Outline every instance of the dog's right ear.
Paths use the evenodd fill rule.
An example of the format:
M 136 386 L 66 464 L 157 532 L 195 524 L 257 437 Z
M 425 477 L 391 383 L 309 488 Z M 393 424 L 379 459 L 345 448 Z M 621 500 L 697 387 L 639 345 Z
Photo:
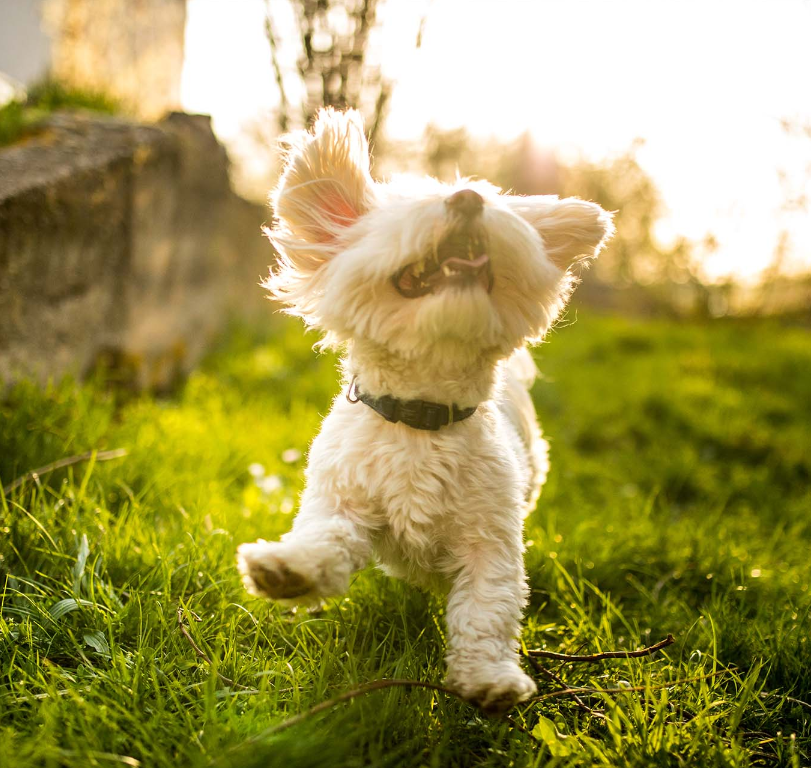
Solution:
M 264 285 L 274 296 L 300 310 L 299 314 L 306 314 L 306 309 L 300 305 L 305 298 L 307 287 L 322 265 L 339 251 L 342 234 L 372 206 L 374 184 L 370 174 L 369 150 L 360 114 L 355 110 L 336 112 L 331 109 L 320 110 L 311 132 L 301 131 L 285 137 L 284 142 L 289 145 L 286 164 L 278 186 L 271 198 L 275 220 L 274 227 L 266 232 L 279 253 L 279 260 Z

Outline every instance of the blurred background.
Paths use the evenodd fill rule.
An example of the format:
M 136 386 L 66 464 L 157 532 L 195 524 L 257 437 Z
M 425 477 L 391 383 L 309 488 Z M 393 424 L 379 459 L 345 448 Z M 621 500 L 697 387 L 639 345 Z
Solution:
M 811 100 L 809 96 L 811 5 L 807 0 L 768 2 L 619 2 L 499 0 L 0 0 L 0 374 L 5 380 L 106 367 L 139 386 L 161 388 L 192 366 L 230 317 L 268 313 L 256 283 L 273 256 L 259 228 L 271 215 L 264 202 L 279 170 L 278 136 L 307 125 L 320 105 L 355 106 L 365 114 L 379 179 L 403 171 L 453 178 L 456 174 L 482 176 L 515 193 L 577 195 L 617 211 L 618 233 L 579 289 L 579 305 L 626 313 L 712 319 L 729 315 L 786 315 L 807 320 L 811 305 Z

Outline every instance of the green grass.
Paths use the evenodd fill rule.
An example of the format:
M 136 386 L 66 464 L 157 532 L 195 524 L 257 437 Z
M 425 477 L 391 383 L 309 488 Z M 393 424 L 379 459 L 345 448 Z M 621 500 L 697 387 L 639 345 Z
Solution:
M 533 591 L 523 639 L 527 646 L 568 651 L 639 647 L 673 633 L 678 642 L 654 657 L 558 670 L 572 684 L 605 687 L 649 685 L 648 691 L 586 696 L 588 705 L 606 710 L 607 719 L 591 718 L 566 697 L 515 710 L 512 720 L 535 733 L 537 741 L 505 721 L 488 721 L 454 698 L 424 690 L 388 689 L 339 705 L 276 735 L 262 735 L 268 727 L 363 682 L 389 676 L 442 681 L 442 601 L 368 569 L 320 614 L 288 613 L 244 594 L 234 567 L 234 549 L 241 541 L 274 537 L 288 529 L 302 479 L 303 454 L 338 387 L 332 358 L 315 356 L 296 323 L 278 324 L 263 338 L 237 331 L 172 398 L 122 398 L 100 383 L 15 387 L 0 405 L 0 475 L 5 485 L 28 470 L 92 449 L 128 448 L 125 459 L 80 464 L 29 482 L 0 501 L 0 765 L 7 766 L 244 766 L 652 766 L 808 765 L 811 760 L 811 711 L 790 699 L 811 701 L 811 441 L 811 339 L 807 330 L 771 322 L 657 323 L 588 316 L 554 331 L 536 354 L 544 376 L 532 392 L 552 448 L 552 471 L 538 510 L 528 519 L 526 560 Z M 178 608 L 186 615 L 190 634 L 213 663 L 202 661 L 178 628 Z M 263 492 L 248 469 L 255 462 L 272 478 Z M 717 677 L 661 688 L 667 682 L 714 673 Z
M 114 114 L 121 111 L 121 105 L 113 98 L 105 94 L 85 89 L 73 88 L 52 80 L 45 80 L 31 87 L 24 101 L 12 101 L 0 107 L 0 147 L 12 144 L 37 131 L 41 123 L 50 113 L 60 110 L 84 110 L 107 114 Z

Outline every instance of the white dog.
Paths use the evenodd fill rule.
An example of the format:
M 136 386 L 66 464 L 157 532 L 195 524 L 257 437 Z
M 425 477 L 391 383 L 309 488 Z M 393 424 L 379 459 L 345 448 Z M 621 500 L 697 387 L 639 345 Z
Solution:
M 280 256 L 265 286 L 295 314 L 324 333 L 322 345 L 342 349 L 347 390 L 336 399 L 310 449 L 305 488 L 292 530 L 278 542 L 259 541 L 238 547 L 238 565 L 249 592 L 283 602 L 312 603 L 346 591 L 351 575 L 374 557 L 388 573 L 422 586 L 447 591 L 447 683 L 489 714 L 500 714 L 533 694 L 536 684 L 520 669 L 516 642 L 527 595 L 522 536 L 523 518 L 534 508 L 548 469 L 547 451 L 528 392 L 537 372 L 525 345 L 541 339 L 561 311 L 577 281 L 568 270 L 580 258 L 594 257 L 612 229 L 610 216 L 597 205 L 572 198 L 508 196 L 485 182 L 463 180 L 450 187 L 432 179 L 398 179 L 382 185 L 370 177 L 368 148 L 359 114 L 321 111 L 312 132 L 294 134 L 286 168 L 274 197 L 275 227 L 269 234 Z

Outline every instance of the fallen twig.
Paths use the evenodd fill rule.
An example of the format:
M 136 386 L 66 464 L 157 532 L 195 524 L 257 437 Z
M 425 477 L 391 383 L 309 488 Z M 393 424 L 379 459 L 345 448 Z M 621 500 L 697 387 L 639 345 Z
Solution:
M 350 689 L 263 730 L 230 749 L 227 753 L 258 742 L 284 731 L 342 703 L 373 692 L 395 687 L 424 689 L 440 692 L 465 702 L 464 697 L 456 691 L 440 684 L 419 680 L 393 678 L 375 680 Z M 688 678 L 682 678 L 659 685 L 643 685 L 612 688 L 602 688 L 571 686 L 548 692 L 527 700 L 524 704 L 532 704 L 548 699 L 570 695 L 582 709 L 593 716 L 604 718 L 604 713 L 589 707 L 580 699 L 579 694 L 604 694 L 608 695 L 661 690 L 708 679 L 727 673 L 729 670 L 720 670 L 705 675 Z M 547 652 L 529 651 L 534 655 L 546 655 L 557 660 L 590 662 L 614 658 L 630 658 L 648 655 L 675 642 L 673 636 L 669 634 L 666 639 L 650 647 L 636 651 L 609 652 L 584 656 L 576 656 Z M 199 658 L 213 668 L 213 661 L 195 642 L 184 623 L 183 608 L 179 606 L 177 610 L 178 627 Z M 566 682 L 555 673 L 545 668 L 527 654 L 527 659 L 535 671 L 564 686 Z M 215 670 L 215 674 L 227 685 L 245 690 L 253 690 L 240 685 Z M 507 717 L 509 723 L 534 739 L 531 732 L 511 718 Z M 189 611 L 195 621 L 202 621 L 193 611 Z M 802 701 L 786 698 L 806 706 L 811 706 Z
M 588 641 L 583 641 L 576 647 L 574 653 L 579 654 L 581 650 L 588 646 Z M 565 667 L 566 661 L 561 661 L 556 667 L 556 672 L 560 672 Z
M 439 691 L 462 701 L 466 701 L 460 694 L 450 688 L 421 680 L 403 680 L 394 678 L 389 680 L 374 680 L 340 694 L 263 730 L 242 742 L 233 749 L 237 749 L 256 743 L 307 720 L 314 715 L 361 696 L 388 688 L 426 688 L 432 691 Z M 562 696 L 573 696 L 579 693 L 627 693 L 631 691 L 654 691 L 695 682 L 724 674 L 727 670 L 720 670 L 707 675 L 683 678 L 659 685 L 639 685 L 626 688 L 564 688 L 558 691 L 552 691 L 524 702 L 526 704 Z M 510 723 L 534 739 L 531 732 L 510 718 Z
M 554 652 L 538 650 L 530 650 L 523 653 L 525 657 L 537 674 L 541 675 L 565 687 L 560 691 L 568 691 L 579 708 L 592 716 L 605 719 L 604 713 L 588 706 L 577 694 L 576 689 L 571 687 L 556 673 L 537 662 L 535 657 L 549 658 L 561 662 L 561 666 L 566 663 L 590 663 L 609 659 L 630 658 L 641 657 L 651 655 L 657 651 L 674 643 L 675 640 L 671 633 L 665 639 L 651 646 L 635 651 L 611 651 L 594 654 L 581 655 L 577 654 L 565 654 Z
M 528 650 L 527 655 L 531 657 L 547 658 L 564 662 L 580 662 L 591 663 L 609 659 L 619 659 L 643 657 L 654 653 L 674 643 L 676 639 L 669 633 L 665 639 L 651 646 L 634 651 L 611 651 L 587 655 L 573 655 L 541 650 Z
M 704 675 L 690 678 L 681 678 L 667 683 L 656 685 L 645 685 L 610 688 L 570 687 L 546 693 L 528 700 L 523 703 L 528 704 L 551 698 L 582 693 L 595 694 L 616 694 L 662 690 L 675 686 L 705 680 L 725 674 L 730 671 L 725 669 Z
M 253 689 L 237 683 L 233 680 L 214 669 L 214 663 L 210 657 L 200 648 L 189 632 L 184 622 L 183 611 L 183 607 L 177 607 L 177 616 L 178 626 L 181 633 L 192 647 L 198 657 L 207 663 L 212 669 L 219 679 L 231 687 L 237 688 L 246 691 L 253 691 Z M 194 620 L 198 622 L 203 621 L 197 614 L 190 610 L 189 612 Z
M 7 495 L 21 486 L 28 480 L 36 478 L 56 470 L 77 464 L 88 460 L 105 461 L 123 457 L 128 454 L 127 449 L 121 448 L 105 451 L 91 451 L 81 454 L 61 459 L 39 468 L 30 471 L 14 480 L 3 488 L 3 494 Z
M 381 679 L 369 682 L 344 692 L 332 698 L 315 705 L 311 708 L 267 728 L 250 737 L 229 749 L 208 765 L 216 765 L 223 757 L 245 747 L 258 743 L 269 737 L 296 725 L 323 711 L 330 709 L 342 703 L 372 692 L 394 687 L 419 688 L 432 690 L 444 693 L 464 701 L 460 694 L 444 686 L 424 681 L 393 678 L 395 679 Z M 522 726 L 518 728 L 531 736 Z
M 394 687 L 419 688 L 437 691 L 465 701 L 459 693 L 447 687 L 425 681 L 402 679 L 381 679 L 364 684 L 318 704 L 305 711 L 291 717 L 263 730 L 230 749 L 220 757 L 224 756 L 244 747 L 258 743 L 306 720 L 319 713 L 332 708 L 339 704 L 369 693 Z M 523 703 L 528 704 L 550 698 L 564 696 L 572 696 L 579 693 L 593 693 L 616 694 L 636 691 L 657 690 L 707 679 L 726 673 L 729 670 L 721 670 L 698 677 L 678 679 L 662 685 L 599 689 L 595 688 L 567 688 L 555 691 L 534 698 Z M 530 731 L 509 718 L 511 724 L 535 740 Z M 209 765 L 216 765 L 219 760 L 215 760 Z
M 425 681 L 402 679 L 379 679 L 359 686 L 318 704 L 305 711 L 272 726 L 250 738 L 248 742 L 257 741 L 287 729 L 325 710 L 368 693 L 394 687 L 421 688 L 441 692 L 464 701 L 463 697 L 455 691 L 445 686 Z
M 561 685 L 566 686 L 566 682 L 561 677 L 551 670 L 547 669 L 533 658 L 525 654 L 525 657 L 532 667 L 536 674 L 542 675 L 548 679 Z M 601 719 L 605 719 L 605 714 L 586 705 L 579 696 L 573 693 L 573 699 L 580 709 L 590 715 Z
M 802 700 L 774 692 L 762 692 L 758 695 L 762 698 L 780 698 L 801 706 L 811 711 L 811 704 Z

